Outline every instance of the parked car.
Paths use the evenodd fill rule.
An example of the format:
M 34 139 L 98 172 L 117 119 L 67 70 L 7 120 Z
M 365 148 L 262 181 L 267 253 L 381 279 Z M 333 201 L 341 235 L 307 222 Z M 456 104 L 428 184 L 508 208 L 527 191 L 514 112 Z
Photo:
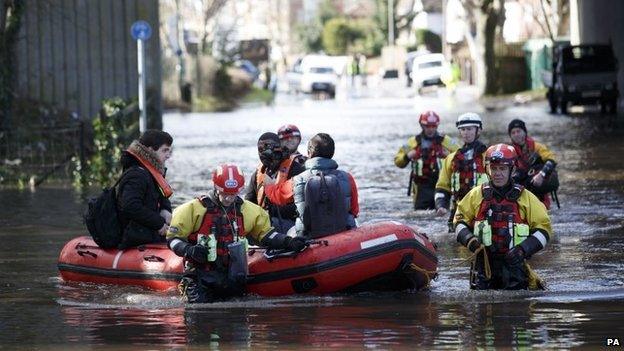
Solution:
M 332 67 L 316 66 L 309 66 L 304 69 L 301 81 L 301 92 L 308 93 L 324 92 L 334 98 L 337 82 L 337 75 Z
M 404 71 L 406 78 L 406 86 L 411 88 L 412 84 L 412 80 L 411 75 L 413 63 L 414 59 L 419 56 L 423 55 L 430 54 L 430 51 L 426 49 L 420 49 L 416 51 L 407 52 L 406 60 L 404 66 Z
M 335 96 L 336 87 L 338 82 L 338 76 L 334 68 L 336 65 L 336 57 L 321 55 L 309 55 L 295 63 L 292 70 L 287 73 L 287 78 L 290 91 L 310 93 L 326 92 L 331 98 Z
M 419 92 L 425 87 L 430 86 L 445 86 L 441 78 L 448 65 L 447 64 L 443 54 L 428 54 L 417 56 L 413 59 L 412 68 L 410 75 L 414 86 Z
M 552 51 L 552 70 L 542 72 L 542 80 L 548 88 L 546 96 L 548 100 L 551 113 L 555 113 L 558 109 L 563 114 L 567 113 L 568 103 L 582 105 L 599 103 L 602 113 L 610 112 L 615 113 L 617 108 L 617 101 L 619 94 L 617 83 L 618 64 L 610 45 L 572 45 L 565 42 L 554 45 Z

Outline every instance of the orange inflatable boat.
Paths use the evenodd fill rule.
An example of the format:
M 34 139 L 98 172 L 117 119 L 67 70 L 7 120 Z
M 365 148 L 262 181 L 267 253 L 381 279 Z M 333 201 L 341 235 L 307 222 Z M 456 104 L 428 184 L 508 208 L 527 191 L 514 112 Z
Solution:
M 437 270 L 436 248 L 426 235 L 398 222 L 387 221 L 363 225 L 357 228 L 311 241 L 306 249 L 296 254 L 255 248 L 251 248 L 248 253 L 249 271 L 247 289 L 249 293 L 265 296 L 277 296 L 306 293 L 311 294 L 324 294 L 347 291 L 388 290 L 418 289 L 426 286 Z M 61 277 L 66 281 L 74 281 L 141 286 L 156 290 L 166 290 L 176 287 L 183 271 L 183 260 L 162 244 L 152 244 L 125 250 L 110 249 L 106 250 L 99 248 L 89 236 L 82 236 L 69 241 L 61 251 L 58 264 Z

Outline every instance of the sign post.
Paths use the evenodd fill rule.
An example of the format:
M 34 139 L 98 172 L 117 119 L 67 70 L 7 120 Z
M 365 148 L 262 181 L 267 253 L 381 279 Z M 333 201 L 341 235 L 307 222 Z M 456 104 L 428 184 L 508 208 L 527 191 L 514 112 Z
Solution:
M 145 95 L 145 69 L 144 46 L 144 42 L 150 38 L 152 34 L 151 26 L 146 21 L 141 20 L 134 22 L 131 28 L 131 35 L 137 42 L 137 53 L 138 87 L 138 99 L 140 115 L 139 127 L 140 133 L 144 133 L 147 128 L 146 106 Z

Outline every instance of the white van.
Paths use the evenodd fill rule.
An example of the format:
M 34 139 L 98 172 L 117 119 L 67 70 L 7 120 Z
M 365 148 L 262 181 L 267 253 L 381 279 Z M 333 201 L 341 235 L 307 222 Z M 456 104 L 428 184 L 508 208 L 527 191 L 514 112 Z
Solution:
M 426 54 L 415 57 L 412 64 L 412 69 L 410 76 L 416 89 L 420 92 L 421 89 L 427 86 L 445 86 L 441 78 L 448 66 L 443 54 Z

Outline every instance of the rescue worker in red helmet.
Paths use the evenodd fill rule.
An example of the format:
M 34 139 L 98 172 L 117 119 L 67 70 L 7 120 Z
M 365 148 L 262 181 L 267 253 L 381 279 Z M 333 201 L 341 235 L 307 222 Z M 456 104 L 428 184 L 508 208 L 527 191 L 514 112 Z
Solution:
M 291 178 L 305 170 L 303 165 L 295 161 L 295 156 L 282 148 L 278 134 L 267 132 L 260 136 L 257 144 L 260 163 L 252 175 L 250 180 L 245 199 L 259 205 L 269 212 L 272 225 L 280 232 L 286 233 L 295 223 L 297 213 L 293 198 L 292 183 Z
M 168 247 L 186 261 L 184 274 L 179 286 L 182 294 L 189 302 L 205 303 L 238 295 L 244 293 L 245 279 L 247 237 L 251 237 L 261 244 L 270 248 L 300 251 L 305 247 L 305 238 L 291 238 L 274 230 L 270 223 L 269 215 L 260 207 L 239 197 L 239 193 L 244 186 L 244 175 L 237 166 L 230 164 L 223 164 L 212 173 L 214 188 L 209 194 L 187 202 L 174 209 L 171 223 L 167 235 Z M 245 261 L 244 267 L 231 263 Z
M 301 135 L 300 131 L 297 126 L 291 124 L 287 124 L 280 127 L 277 133 L 280 140 L 281 144 L 283 150 L 288 152 L 290 156 L 294 157 L 294 161 L 302 165 L 304 165 L 307 158 L 298 151 L 298 147 L 301 142 Z
M 547 148 L 544 144 L 537 142 L 532 138 L 528 136 L 528 134 L 525 122 L 519 119 L 513 119 L 508 126 L 508 133 L 512 141 L 512 144 L 518 156 L 516 163 L 516 168 L 513 177 L 516 182 L 524 186 L 538 197 L 544 203 L 547 208 L 550 208 L 550 198 L 549 193 L 556 191 L 559 185 L 558 176 L 555 170 L 556 165 L 554 153 Z
M 475 113 L 470 112 L 462 114 L 458 118 L 456 124 L 464 144 L 460 149 L 452 153 L 445 159 L 436 185 L 435 202 L 436 212 L 438 216 L 444 216 L 448 214 L 449 233 L 454 232 L 453 223 L 453 218 L 457 203 L 474 187 L 487 182 L 488 180 L 485 170 L 484 161 L 484 156 L 487 146 L 478 140 L 482 129 L 482 121 L 480 116 Z
M 513 147 L 506 144 L 495 144 L 486 150 L 486 167 L 490 182 L 473 188 L 459 203 L 454 218 L 457 241 L 472 252 L 478 252 L 471 268 L 470 281 L 470 289 L 506 289 L 510 290 L 525 289 L 533 290 L 542 288 L 539 280 L 525 261 L 544 248 L 552 236 L 551 222 L 545 207 L 534 194 L 514 182 L 511 176 L 517 156 Z
M 405 145 L 400 148 L 395 156 L 394 161 L 395 165 L 400 168 L 404 168 L 411 163 L 411 170 L 407 195 L 412 196 L 413 200 L 414 209 L 435 209 L 434 195 L 440 169 L 443 161 L 449 153 L 456 151 L 459 147 L 455 141 L 448 136 L 438 132 L 438 128 L 440 121 L 440 117 L 433 111 L 424 111 L 419 118 L 419 123 L 422 129 L 422 133 L 410 137 Z

